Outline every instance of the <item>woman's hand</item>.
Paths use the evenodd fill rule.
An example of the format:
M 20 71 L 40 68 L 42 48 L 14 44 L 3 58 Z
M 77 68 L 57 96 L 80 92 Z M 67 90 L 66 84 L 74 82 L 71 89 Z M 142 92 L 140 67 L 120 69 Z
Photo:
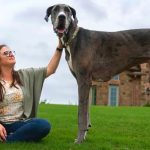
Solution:
M 2 124 L 0 124 L 0 141 L 4 141 L 2 142 L 6 141 L 7 134 L 6 130 Z
M 58 38 L 59 42 L 58 40 L 58 44 L 57 48 L 62 49 L 63 49 L 63 45 L 60 38 Z
M 63 45 L 60 38 L 58 38 L 59 42 L 58 40 L 58 45 L 56 49 L 57 51 L 62 52 L 63 48 Z

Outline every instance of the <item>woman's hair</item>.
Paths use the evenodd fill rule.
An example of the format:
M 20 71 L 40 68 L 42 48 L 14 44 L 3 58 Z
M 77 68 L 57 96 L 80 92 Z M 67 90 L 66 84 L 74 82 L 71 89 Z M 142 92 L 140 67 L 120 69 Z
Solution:
M 17 88 L 15 84 L 16 83 L 20 84 L 18 85 L 23 85 L 19 76 L 18 72 L 14 70 L 14 69 L 13 67 L 12 74 L 13 80 L 11 85 L 9 86 L 11 87 L 15 86 L 13 87 Z M 5 89 L 2 83 L 0 81 L 0 102 L 2 102 L 4 98 L 4 95 Z M 0 46 L 0 52 L 3 47 L 7 47 L 7 45 L 3 44 L 1 45 Z M 0 73 L 1 75 L 1 71 L 0 69 Z
M 1 45 L 0 46 L 0 52 L 3 47 L 7 47 L 7 45 L 3 44 Z

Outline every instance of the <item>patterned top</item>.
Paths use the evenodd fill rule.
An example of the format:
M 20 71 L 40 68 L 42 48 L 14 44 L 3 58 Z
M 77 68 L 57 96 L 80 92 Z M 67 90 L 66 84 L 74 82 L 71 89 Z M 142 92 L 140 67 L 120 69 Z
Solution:
M 23 115 L 23 93 L 21 87 L 17 84 L 16 83 L 16 87 L 10 87 L 11 83 L 8 81 L 1 80 L 0 82 L 1 82 L 5 89 L 4 94 L 4 98 L 2 102 L 0 102 L 0 121 L 5 122 L 12 122 L 17 121 L 21 119 Z

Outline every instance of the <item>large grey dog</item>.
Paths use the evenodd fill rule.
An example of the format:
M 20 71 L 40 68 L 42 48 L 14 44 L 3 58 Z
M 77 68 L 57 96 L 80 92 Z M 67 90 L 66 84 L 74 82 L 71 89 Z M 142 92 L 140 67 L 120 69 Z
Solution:
M 125 70 L 129 69 L 131 67 L 145 62 L 150 59 L 150 29 L 139 29 L 129 30 L 114 32 L 105 32 L 88 30 L 77 26 L 77 22 L 78 22 L 75 9 L 67 5 L 63 4 L 58 4 L 48 8 L 46 12 L 45 20 L 48 21 L 49 16 L 51 15 L 51 19 L 53 26 L 53 28 L 57 35 L 60 37 L 65 48 L 66 59 L 68 63 L 70 69 L 77 81 L 78 87 L 79 102 L 78 113 L 78 136 L 76 140 L 77 144 L 81 142 L 85 139 L 85 136 L 89 126 L 89 116 L 88 112 L 89 108 L 88 109 L 89 101 L 89 92 L 92 80 L 99 79 L 103 81 L 107 81 L 111 79 L 115 75 L 120 73 Z

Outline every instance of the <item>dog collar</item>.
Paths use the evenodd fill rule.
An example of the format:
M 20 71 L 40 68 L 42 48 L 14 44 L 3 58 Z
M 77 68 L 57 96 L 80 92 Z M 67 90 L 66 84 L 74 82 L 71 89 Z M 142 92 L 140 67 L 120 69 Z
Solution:
M 76 36 L 79 30 L 79 27 L 77 26 L 71 38 L 65 43 L 64 44 L 65 48 L 66 47 L 71 44 L 72 41 Z

